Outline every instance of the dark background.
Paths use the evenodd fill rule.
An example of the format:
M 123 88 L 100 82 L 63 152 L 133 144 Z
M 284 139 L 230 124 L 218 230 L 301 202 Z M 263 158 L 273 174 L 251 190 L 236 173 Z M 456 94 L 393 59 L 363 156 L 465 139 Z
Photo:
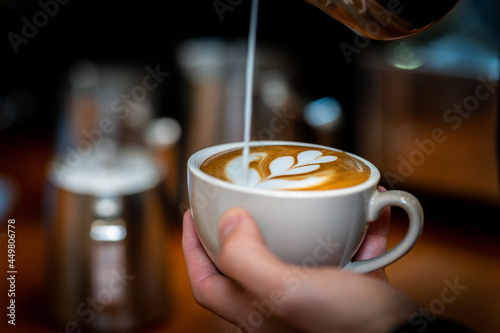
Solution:
M 182 118 L 179 95 L 179 77 L 174 59 L 175 48 L 185 39 L 197 37 L 223 37 L 229 39 L 247 39 L 251 0 L 232 1 L 232 10 L 224 11 L 222 21 L 214 6 L 214 1 L 179 1 L 164 3 L 149 1 L 129 2 L 105 1 L 83 1 L 73 0 L 59 6 L 57 14 L 49 20 L 27 44 L 20 44 L 16 55 L 7 35 L 11 32 L 21 35 L 24 16 L 32 23 L 34 14 L 42 9 L 37 1 L 11 1 L 0 2 L 1 72 L 0 95 L 4 97 L 14 90 L 21 89 L 32 93 L 35 102 L 22 118 L 10 123 L 0 134 L 3 138 L 11 131 L 37 132 L 52 135 L 55 124 L 55 119 L 60 103 L 58 93 L 69 67 L 77 60 L 84 59 L 114 63 L 120 62 L 135 63 L 141 66 L 161 64 L 160 68 L 172 74 L 161 87 L 163 105 L 159 113 Z M 312 98 L 330 95 L 349 103 L 351 67 L 345 60 L 338 43 L 345 40 L 351 43 L 355 34 L 316 8 L 300 0 L 265 0 L 260 2 L 257 43 L 268 43 L 283 48 L 290 55 L 296 58 L 301 79 L 298 89 Z

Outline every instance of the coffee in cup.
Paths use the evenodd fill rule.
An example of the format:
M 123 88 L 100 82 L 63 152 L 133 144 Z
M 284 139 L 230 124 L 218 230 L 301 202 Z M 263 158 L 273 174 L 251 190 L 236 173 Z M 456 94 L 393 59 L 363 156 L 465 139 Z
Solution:
M 327 190 L 344 188 L 360 184 L 367 180 L 370 175 L 370 168 L 359 159 L 345 152 L 329 149 L 296 145 L 272 145 L 267 146 L 254 146 L 250 148 L 248 175 L 243 175 L 243 149 L 233 149 L 219 153 L 208 158 L 200 167 L 203 172 L 220 179 L 236 184 L 266 189 L 302 191 L 317 190 Z

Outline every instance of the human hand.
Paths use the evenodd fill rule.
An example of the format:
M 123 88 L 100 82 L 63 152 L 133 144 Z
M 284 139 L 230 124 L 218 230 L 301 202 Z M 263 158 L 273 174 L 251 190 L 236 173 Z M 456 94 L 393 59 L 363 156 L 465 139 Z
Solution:
M 229 210 L 221 219 L 220 226 L 221 251 L 218 263 L 224 275 L 219 272 L 204 250 L 195 231 L 190 211 L 184 215 L 183 248 L 194 297 L 199 304 L 237 326 L 244 332 L 387 332 L 404 322 L 418 306 L 406 295 L 390 286 L 386 281 L 384 272 L 380 271 L 367 275 L 340 270 L 334 267 L 324 267 L 313 269 L 291 265 L 281 261 L 268 250 L 257 225 L 246 211 L 237 208 Z M 362 260 L 377 256 L 386 251 L 386 242 L 389 214 L 387 209 L 377 221 L 371 224 L 367 236 L 353 260 Z

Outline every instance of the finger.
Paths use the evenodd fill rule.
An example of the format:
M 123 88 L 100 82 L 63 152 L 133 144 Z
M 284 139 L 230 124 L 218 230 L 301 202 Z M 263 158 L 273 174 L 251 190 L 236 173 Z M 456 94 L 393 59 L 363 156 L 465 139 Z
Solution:
M 381 255 L 387 251 L 387 238 L 391 215 L 390 208 L 385 208 L 382 212 L 380 216 L 377 220 L 373 222 L 369 225 L 367 233 L 363 242 L 353 259 L 356 261 L 370 259 Z
M 368 228 L 367 233 L 364 240 L 353 259 L 354 261 L 370 259 L 381 255 L 387 251 L 387 237 L 389 228 L 390 220 L 390 208 L 386 207 L 382 212 L 378 219 L 370 224 Z M 383 187 L 379 185 L 378 192 L 386 192 L 387 190 Z
M 209 258 L 202 245 L 199 239 L 194 226 L 190 209 L 184 215 L 183 222 L 182 245 L 189 276 L 192 281 L 196 284 L 208 276 L 213 275 L 218 275 L 220 274 Z
M 237 314 L 249 307 L 243 302 L 242 289 L 232 281 L 221 274 L 206 253 L 199 239 L 194 226 L 191 211 L 189 210 L 184 214 L 183 223 L 182 245 L 187 269 L 194 298 L 203 307 L 219 315 L 225 319 L 233 322 Z M 234 300 L 229 303 L 228 300 Z
M 224 273 L 234 279 L 258 298 L 264 298 L 268 297 L 272 291 L 281 287 L 283 275 L 289 267 L 270 252 L 266 245 L 259 228 L 247 211 L 237 208 L 230 210 L 223 215 L 219 228 L 220 232 L 220 237 L 222 245 L 219 260 L 219 266 Z
M 353 258 L 353 261 L 359 261 L 373 258 L 381 255 L 387 251 L 387 238 L 390 222 L 391 213 L 390 211 L 390 207 L 386 207 L 382 212 L 378 219 L 370 224 L 367 231 L 367 234 L 362 244 Z M 386 281 L 388 280 L 387 276 L 385 273 L 385 267 L 371 273 L 372 276 L 380 278 Z M 383 187 L 379 185 L 378 192 L 384 192 L 387 190 Z

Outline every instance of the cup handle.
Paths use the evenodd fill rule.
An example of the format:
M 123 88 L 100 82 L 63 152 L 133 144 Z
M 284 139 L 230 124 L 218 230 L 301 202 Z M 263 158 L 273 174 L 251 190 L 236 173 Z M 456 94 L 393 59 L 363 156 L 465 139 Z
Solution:
M 375 191 L 369 202 L 367 218 L 369 222 L 373 222 L 378 218 L 385 207 L 392 206 L 400 207 L 405 210 L 409 218 L 409 228 L 404 238 L 397 245 L 387 252 L 377 257 L 370 259 L 353 262 L 349 262 L 343 269 L 361 273 L 366 273 L 371 272 L 386 266 L 396 261 L 406 254 L 414 245 L 418 239 L 423 229 L 423 211 L 420 203 L 417 198 L 407 192 L 396 190 L 390 190 L 392 191 L 380 192 Z

